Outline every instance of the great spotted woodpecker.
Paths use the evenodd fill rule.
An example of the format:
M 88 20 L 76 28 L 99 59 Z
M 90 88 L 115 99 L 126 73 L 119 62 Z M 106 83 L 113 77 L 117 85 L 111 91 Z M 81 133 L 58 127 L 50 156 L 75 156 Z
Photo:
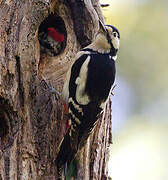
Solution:
M 77 54 L 74 61 L 67 74 L 63 89 L 63 96 L 64 100 L 68 103 L 69 119 L 69 128 L 60 146 L 59 152 L 56 161 L 57 167 L 60 168 L 67 163 L 68 166 L 75 156 L 80 146 L 81 148 L 85 143 L 96 123 L 100 114 L 104 110 L 114 82 L 116 73 L 115 62 L 117 57 L 117 53 L 119 48 L 120 38 L 120 33 L 114 26 L 108 25 L 104 26 L 100 21 L 100 29 L 95 36 L 95 38 L 91 44 L 80 51 Z
M 54 56 L 58 55 L 61 51 L 63 47 L 63 43 L 65 39 L 64 34 L 58 31 L 59 30 L 54 28 L 54 27 L 50 27 L 46 29 L 40 32 L 39 31 L 39 35 L 38 39 L 39 37 L 40 46 L 40 50 L 42 54 L 47 54 L 49 56 Z

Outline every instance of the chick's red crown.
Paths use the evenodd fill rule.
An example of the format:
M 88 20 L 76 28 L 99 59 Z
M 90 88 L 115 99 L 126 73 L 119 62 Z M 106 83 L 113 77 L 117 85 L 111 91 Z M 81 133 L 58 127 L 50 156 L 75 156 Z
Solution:
M 60 33 L 59 33 L 57 29 L 50 27 L 52 28 L 48 28 L 48 35 L 54 39 L 56 41 L 60 42 L 60 43 L 64 41 L 64 34 Z

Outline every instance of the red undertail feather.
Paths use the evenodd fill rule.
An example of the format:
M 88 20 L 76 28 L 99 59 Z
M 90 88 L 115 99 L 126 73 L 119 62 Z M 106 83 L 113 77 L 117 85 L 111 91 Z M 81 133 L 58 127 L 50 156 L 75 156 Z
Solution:
M 67 114 L 69 113 L 68 106 L 66 103 L 63 103 L 64 109 L 64 113 Z

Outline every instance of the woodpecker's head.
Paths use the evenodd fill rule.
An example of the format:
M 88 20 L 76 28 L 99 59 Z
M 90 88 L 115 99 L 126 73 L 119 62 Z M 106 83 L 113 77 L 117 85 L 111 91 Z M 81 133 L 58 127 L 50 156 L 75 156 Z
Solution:
M 120 34 L 117 28 L 111 25 L 105 25 L 107 33 L 106 31 L 106 37 L 109 44 L 111 43 L 111 47 L 112 46 L 116 49 L 118 50 L 119 49 L 120 41 Z
M 59 32 L 58 31 L 58 30 L 52 27 L 51 27 L 49 28 L 48 29 L 48 36 L 49 36 L 56 41 L 61 43 L 62 42 L 63 42 L 65 38 L 64 36 L 65 35 Z
M 96 36 L 94 41 L 97 46 L 97 50 L 100 52 L 109 53 L 113 56 L 116 56 L 117 52 L 119 48 L 120 42 L 120 34 L 118 30 L 114 26 L 110 25 L 103 25 L 103 24 L 100 20 L 99 22 L 99 30 Z

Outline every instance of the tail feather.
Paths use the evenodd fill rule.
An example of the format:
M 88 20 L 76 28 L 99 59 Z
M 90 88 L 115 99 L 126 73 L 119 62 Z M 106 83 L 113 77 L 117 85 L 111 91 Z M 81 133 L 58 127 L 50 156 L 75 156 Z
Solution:
M 66 176 L 67 170 L 71 162 L 74 158 L 75 155 L 77 151 L 78 150 L 74 147 L 72 147 L 71 142 L 71 136 L 70 138 L 69 134 L 68 132 L 65 136 L 63 141 L 60 147 L 60 149 L 55 162 L 56 162 L 56 164 L 58 169 L 64 169 L 65 172 L 64 172 Z
M 57 166 L 62 167 L 67 161 L 67 159 L 70 153 L 71 153 L 70 138 L 69 134 L 67 133 L 64 138 L 62 144 L 61 144 L 59 152 L 57 156 L 56 161 Z

